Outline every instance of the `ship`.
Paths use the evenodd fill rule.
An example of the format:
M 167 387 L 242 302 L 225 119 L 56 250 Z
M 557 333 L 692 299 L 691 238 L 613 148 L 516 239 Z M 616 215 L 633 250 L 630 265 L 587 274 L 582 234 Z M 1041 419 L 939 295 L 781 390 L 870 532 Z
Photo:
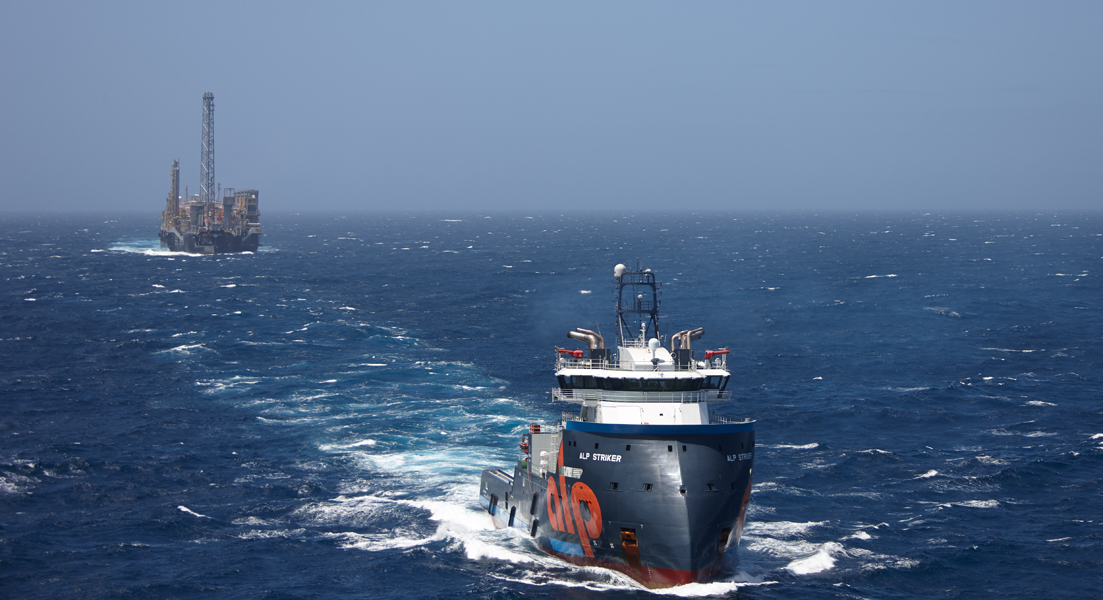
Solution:
M 220 184 L 215 190 L 213 116 L 214 110 L 213 93 L 203 95 L 203 134 L 201 150 L 201 192 L 185 200 L 180 194 L 179 159 L 172 162 L 171 185 L 162 216 L 159 236 L 162 246 L 171 251 L 204 254 L 256 252 L 259 246 L 262 229 L 259 222 L 260 213 L 258 207 L 259 192 L 255 189 L 241 190 L 227 189 L 223 195 Z
M 579 328 L 569 332 L 568 338 L 585 343 L 585 349 L 556 348 L 554 400 L 579 405 L 555 423 L 530 423 L 521 438 L 517 460 L 512 469 L 489 468 L 482 471 L 479 500 L 497 528 L 518 528 L 541 550 L 574 565 L 600 567 L 617 571 L 651 589 L 712 581 L 722 572 L 725 553 L 739 545 L 751 492 L 755 437 L 754 419 L 720 417 L 709 407 L 730 400 L 727 348 L 708 350 L 698 357 L 691 344 L 703 336 L 703 328 L 683 330 L 670 336 L 668 349 L 659 330 L 660 281 L 637 263 L 633 271 L 621 263 L 613 269 L 617 347 L 608 349 L 600 332 Z

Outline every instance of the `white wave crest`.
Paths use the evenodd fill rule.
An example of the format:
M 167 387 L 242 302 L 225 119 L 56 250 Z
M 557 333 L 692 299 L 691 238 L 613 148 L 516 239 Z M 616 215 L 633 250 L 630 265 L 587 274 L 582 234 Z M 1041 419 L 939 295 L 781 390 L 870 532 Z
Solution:
M 275 521 L 262 519 L 254 516 L 250 516 L 248 517 L 236 519 L 231 522 L 235 525 L 244 526 L 251 526 L 255 527 L 260 526 L 272 526 L 278 524 Z
M 832 554 L 842 552 L 842 545 L 835 542 L 827 542 L 821 546 L 815 554 L 802 558 L 791 561 L 785 568 L 787 570 L 796 575 L 805 575 L 819 573 L 833 568 L 835 563 L 835 559 Z
M 185 506 L 180 505 L 176 508 L 180 511 L 194 516 L 198 518 L 205 518 L 210 519 L 210 517 L 193 511 Z
M 322 537 L 333 539 L 342 540 L 337 546 L 346 549 L 352 549 L 375 552 L 398 549 L 406 549 L 421 546 L 438 538 L 434 536 L 425 538 L 419 537 L 407 537 L 391 532 L 376 534 L 364 534 L 353 532 L 344 532 L 340 533 L 323 533 Z
M 893 568 L 901 569 L 904 568 L 912 568 L 918 565 L 919 561 L 914 559 L 904 558 L 888 555 L 880 554 L 861 548 L 845 549 L 845 554 L 851 558 L 857 559 L 862 561 L 859 567 L 861 571 L 872 571 Z
M 189 345 L 182 345 L 171 348 L 161 352 L 173 352 L 187 355 L 196 352 L 209 350 L 202 344 L 191 344 Z
M 0 475 L 0 494 L 16 494 L 25 493 L 30 486 L 28 484 L 36 483 L 36 481 L 20 475 L 8 474 Z
M 1019 436 L 1035 438 L 1038 437 L 1052 437 L 1058 435 L 1056 432 L 1052 432 L 1034 431 L 1025 433 L 1009 431 L 1002 429 L 995 429 L 993 430 L 988 430 L 987 433 L 998 436 Z
M 757 522 L 748 522 L 745 530 L 749 535 L 788 538 L 803 535 L 813 528 L 824 525 L 828 522 L 824 521 L 812 522 L 798 522 L 782 521 L 768 522 L 761 521 Z
M 266 539 L 285 538 L 301 538 L 307 531 L 302 528 L 288 530 L 287 529 L 273 530 L 252 530 L 238 534 L 237 538 L 246 540 Z
M 1001 504 L 996 500 L 969 500 L 971 501 L 957 502 L 953 503 L 953 505 L 965 507 L 986 509 L 989 508 L 996 508 Z

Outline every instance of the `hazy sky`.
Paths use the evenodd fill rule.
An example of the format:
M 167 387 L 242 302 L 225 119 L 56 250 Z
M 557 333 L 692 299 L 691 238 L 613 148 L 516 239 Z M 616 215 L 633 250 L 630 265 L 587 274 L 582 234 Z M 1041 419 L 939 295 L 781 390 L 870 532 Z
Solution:
M 57 209 L 160 211 L 169 188 L 171 160 L 180 158 L 182 182 L 198 192 L 203 92 L 215 94 L 216 180 L 226 187 L 260 189 L 262 210 L 514 209 L 536 210 L 879 209 L 1101 209 L 1103 197 L 1103 2 L 850 2 L 233 2 L 61 2 L 4 0 L 0 13 L 0 211 Z

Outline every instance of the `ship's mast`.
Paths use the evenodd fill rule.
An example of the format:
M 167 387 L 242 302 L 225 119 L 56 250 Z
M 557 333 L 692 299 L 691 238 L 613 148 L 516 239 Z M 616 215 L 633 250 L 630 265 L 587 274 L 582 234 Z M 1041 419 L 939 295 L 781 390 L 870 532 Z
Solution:
M 215 167 L 213 121 L 214 106 L 213 93 L 208 92 L 203 95 L 203 125 L 201 151 L 201 200 L 204 206 L 205 217 L 209 220 L 213 202 L 215 201 Z
M 630 271 L 622 263 L 615 268 L 617 334 L 619 338 L 619 345 L 634 345 L 629 341 L 641 336 L 644 343 L 652 337 L 661 340 L 658 315 L 660 286 L 650 269 L 643 270 L 637 263 L 636 271 Z

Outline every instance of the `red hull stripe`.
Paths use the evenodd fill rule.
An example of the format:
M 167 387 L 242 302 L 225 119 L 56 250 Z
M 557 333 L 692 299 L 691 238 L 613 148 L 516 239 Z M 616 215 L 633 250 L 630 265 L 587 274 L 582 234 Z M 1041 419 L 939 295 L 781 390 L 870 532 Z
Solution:
M 542 550 L 567 562 L 581 566 L 600 567 L 621 572 L 649 588 L 665 588 L 694 583 L 704 583 L 713 579 L 720 568 L 721 563 L 719 559 L 711 565 L 702 569 L 694 571 L 642 566 L 637 566 L 600 560 L 581 556 L 565 554 L 548 549 Z

